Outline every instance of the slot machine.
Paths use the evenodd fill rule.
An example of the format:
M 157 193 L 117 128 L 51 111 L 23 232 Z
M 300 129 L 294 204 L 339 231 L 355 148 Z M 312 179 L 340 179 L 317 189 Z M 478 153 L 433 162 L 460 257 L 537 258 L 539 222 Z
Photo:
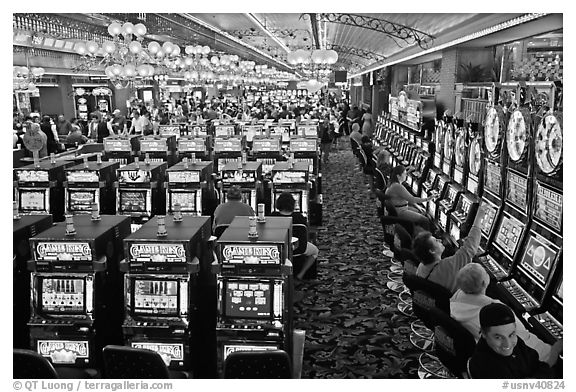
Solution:
M 211 149 L 212 145 L 211 137 L 181 136 L 177 142 L 177 160 L 181 161 L 185 158 L 191 159 L 193 155 L 195 159 L 205 161 L 212 161 L 212 153 Z
M 318 127 L 317 125 L 305 123 L 302 122 L 296 126 L 296 134 L 298 137 L 305 138 L 317 138 L 318 136 Z
M 254 161 L 262 163 L 262 172 L 264 176 L 270 176 L 272 169 L 277 162 L 283 159 L 282 153 L 281 140 L 279 137 L 272 138 L 258 137 L 258 136 L 253 139 L 251 154 L 248 158 L 250 161 Z
M 276 137 L 280 138 L 282 144 L 288 144 L 291 136 L 292 134 L 290 126 L 290 124 L 282 125 L 279 124 L 275 125 L 274 124 L 269 127 L 269 132 L 272 137 Z
M 66 214 L 91 214 L 94 202 L 97 209 L 100 214 L 105 214 L 114 215 L 116 211 L 116 207 L 115 192 L 112 185 L 117 181 L 116 171 L 119 167 L 119 162 L 102 162 L 99 154 L 96 162 L 85 160 L 83 164 L 76 165 L 65 169 L 66 181 L 64 182 L 65 192 L 65 204 Z
M 213 267 L 217 282 L 217 317 L 216 324 L 218 365 L 221 371 L 227 355 L 235 351 L 278 349 L 285 350 L 292 358 L 292 334 L 293 328 L 292 299 L 293 283 L 291 279 L 292 271 L 291 219 L 280 217 L 266 217 L 264 223 L 256 223 L 256 237 L 249 237 L 250 218 L 246 217 L 236 217 L 217 241 L 218 262 Z
M 122 338 L 121 324 L 122 320 L 122 282 L 119 271 L 119 262 L 123 257 L 121 242 L 130 232 L 130 218 L 106 215 L 75 216 L 68 215 L 66 221 L 57 224 L 30 239 L 32 258 L 28 263 L 28 269 L 31 273 L 30 293 L 31 315 L 28 324 L 30 331 L 30 348 L 48 359 L 53 365 L 84 368 L 99 368 L 102 364 L 101 353 L 103 347 L 109 344 L 121 344 Z
M 323 212 L 322 207 L 323 203 L 322 188 L 322 174 L 320 170 L 320 165 L 318 139 L 314 138 L 306 138 L 294 137 L 290 139 L 289 149 L 293 162 L 304 162 L 308 164 L 309 172 L 308 178 L 311 184 L 309 196 L 309 225 L 322 226 Z
M 272 168 L 272 181 L 271 185 L 270 206 L 270 211 L 276 211 L 275 204 L 277 197 L 283 192 L 287 192 L 291 193 L 295 201 L 295 212 L 299 212 L 308 217 L 309 190 L 312 186 L 308 180 L 308 164 L 304 162 L 295 162 L 289 161 L 287 162 L 279 162 Z
M 203 315 L 210 314 L 208 306 L 214 307 L 215 294 L 200 288 L 209 284 L 205 279 L 212 279 L 210 275 L 211 255 L 207 243 L 211 233 L 211 222 L 209 216 L 194 217 L 156 216 L 124 240 L 126 258 L 121 264 L 121 268 L 124 272 L 124 299 L 125 317 L 123 321 L 124 344 L 131 347 L 149 349 L 159 353 L 170 370 L 193 370 L 198 376 L 202 376 L 200 368 L 208 371 L 211 366 L 215 367 L 214 353 L 215 349 L 215 336 L 209 334 L 210 326 L 214 329 L 214 322 Z
M 502 200 L 499 202 L 503 204 L 500 221 L 497 225 L 493 244 L 488 246 L 488 258 L 496 263 L 489 262 L 493 270 L 489 270 L 497 281 L 509 278 L 513 269 L 519 260 L 520 245 L 523 241 L 531 224 L 532 206 L 532 181 L 534 169 L 534 147 L 531 118 L 525 107 L 513 111 L 510 116 L 506 132 L 506 144 L 507 158 L 505 167 L 503 167 L 505 184 Z M 520 105 L 523 105 L 524 92 L 520 92 Z M 485 192 L 489 184 L 485 180 Z
M 483 146 L 481 152 L 484 158 L 481 163 L 476 162 L 475 168 L 482 169 L 477 176 L 472 173 L 476 170 L 471 168 L 469 176 L 472 180 L 469 186 L 474 186 L 474 179 L 478 178 L 478 187 L 482 186 L 481 202 L 487 206 L 486 212 L 481 224 L 481 237 L 477 260 L 485 266 L 491 277 L 500 280 L 507 275 L 501 266 L 497 263 L 492 254 L 499 255 L 500 251 L 493 250 L 489 253 L 487 248 L 497 249 L 491 246 L 498 232 L 497 227 L 502 227 L 500 222 L 504 203 L 503 200 L 507 184 L 504 180 L 503 174 L 507 159 L 507 150 L 504 146 L 506 123 L 505 116 L 502 106 L 492 104 L 499 101 L 498 95 L 499 89 L 494 86 L 492 91 L 489 91 L 489 99 L 486 116 L 484 121 L 482 134 Z M 480 155 L 476 149 L 475 156 Z M 483 176 L 483 182 L 479 181 Z M 507 222 L 505 227 L 509 226 Z
M 278 122 L 278 126 L 283 127 L 287 127 L 290 136 L 296 134 L 296 121 L 293 119 L 279 119 Z M 284 141 L 283 139 L 283 143 L 285 143 L 289 141 L 289 140 Z
M 442 161 L 441 169 L 442 167 L 442 172 L 452 179 L 453 179 L 453 175 L 455 156 L 455 150 L 456 128 L 455 124 L 451 122 L 447 122 L 444 132 L 444 139 L 442 145 L 443 151 L 442 158 L 441 163 Z
M 430 190 L 430 194 L 437 196 L 435 200 L 431 200 L 426 203 L 426 212 L 428 216 L 432 218 L 433 222 L 440 227 L 439 218 L 440 213 L 439 206 L 443 204 L 440 203 L 446 203 L 445 199 L 448 200 L 451 195 L 448 191 L 448 185 L 451 184 L 451 180 L 447 175 L 436 169 L 431 170 L 432 175 L 436 175 L 436 179 L 432 186 Z
M 230 162 L 225 165 L 221 172 L 221 181 L 219 184 L 220 202 L 224 204 L 227 200 L 227 192 L 230 187 L 235 185 L 239 186 L 242 194 L 242 201 L 252 207 L 255 212 L 257 209 L 257 205 L 263 198 L 262 165 L 260 162 L 243 162 L 239 157 L 236 161 Z
M 169 167 L 176 163 L 176 135 L 170 135 L 168 136 L 145 136 L 141 138 L 140 150 L 141 154 L 147 155 L 151 163 L 152 162 L 159 163 L 166 162 Z
M 135 228 L 157 214 L 164 215 L 166 206 L 165 201 L 164 182 L 167 163 L 145 162 L 141 163 L 138 159 L 136 161 L 117 170 L 118 181 L 116 185 L 116 213 L 119 215 L 127 215 L 131 216 Z
M 132 135 L 127 137 L 117 136 L 110 136 L 103 139 L 104 153 L 104 159 L 107 161 L 118 162 L 121 168 L 122 167 L 135 161 L 135 157 L 139 157 L 140 151 L 140 141 L 142 137 L 141 135 Z
M 435 146 L 435 149 L 433 161 L 433 166 L 436 168 L 441 168 L 443 160 L 443 155 L 445 151 L 444 147 L 445 137 L 445 132 L 447 125 L 443 119 L 437 120 L 435 128 L 433 142 Z
M 165 189 L 166 187 L 166 214 L 174 214 L 176 204 L 180 204 L 180 212 L 184 215 L 211 215 L 210 207 L 214 207 L 216 197 L 214 189 L 213 172 L 213 162 L 209 161 L 200 161 L 193 159 L 189 162 L 187 157 L 181 162 L 176 164 L 166 170 Z
M 233 124 L 217 124 L 219 125 L 215 125 L 215 129 L 214 134 L 215 137 L 231 137 L 235 135 L 235 125 Z
M 260 136 L 260 137 L 265 135 L 264 133 L 263 126 L 258 124 L 246 124 L 242 126 L 242 134 L 246 139 L 248 146 L 252 146 L 251 145 L 255 136 Z
M 65 168 L 75 163 L 72 161 L 56 161 L 52 157 L 33 164 L 14 169 L 14 173 L 16 182 L 16 199 L 18 203 L 18 212 L 25 215 L 32 214 L 52 214 L 54 221 L 63 221 L 65 210 L 65 194 L 64 190 L 65 174 Z
M 30 275 L 27 269 L 27 261 L 31 259 L 29 239 L 52 226 L 52 215 L 19 215 L 17 211 L 17 205 L 15 202 L 15 210 L 13 214 L 13 294 L 12 298 L 13 302 L 13 348 L 29 349 L 30 345 L 29 329 L 27 324 L 30 317 Z
M 415 160 L 413 165 L 415 170 L 409 173 L 412 194 L 416 196 L 421 195 L 423 190 L 423 185 L 427 179 L 429 169 L 432 163 L 432 155 L 430 149 L 434 145 L 429 143 L 429 141 L 418 136 L 416 136 L 416 147 Z
M 216 173 L 220 174 L 226 164 L 236 162 L 238 157 L 242 157 L 246 147 L 246 137 L 235 137 L 223 138 L 219 137 L 214 139 L 214 152 L 213 156 L 214 160 L 214 168 Z
M 210 133 L 206 124 L 202 122 L 203 123 L 194 122 L 196 123 L 191 123 L 188 127 L 188 136 L 202 137 L 206 137 L 211 136 L 211 133 Z
M 549 338 L 553 337 L 557 339 L 562 333 L 562 293 L 563 205 L 562 160 L 563 149 L 561 116 L 548 114 L 540 122 L 533 142 L 535 146 L 536 163 L 532 207 L 532 221 L 528 228 L 520 259 L 509 280 L 499 283 L 503 297 L 510 302 L 515 309 L 532 314 L 539 314 L 532 321 Z

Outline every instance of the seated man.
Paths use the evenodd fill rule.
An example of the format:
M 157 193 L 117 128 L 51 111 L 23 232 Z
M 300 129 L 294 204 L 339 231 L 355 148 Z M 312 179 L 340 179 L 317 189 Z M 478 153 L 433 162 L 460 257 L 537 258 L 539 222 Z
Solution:
M 307 219 L 299 212 L 294 212 L 295 204 L 295 200 L 289 192 L 282 192 L 276 201 L 275 206 L 278 211 L 271 213 L 271 216 L 292 216 L 292 224 L 303 224 L 308 226 Z M 305 262 L 300 272 L 296 275 L 296 279 L 302 280 L 306 272 L 311 268 L 319 254 L 318 248 L 308 241 L 306 249 L 303 255 L 305 256 Z
M 413 251 L 420 262 L 417 271 L 417 276 L 427 279 L 444 287 L 454 293 L 456 290 L 456 275 L 463 266 L 471 262 L 477 251 L 479 245 L 481 234 L 480 224 L 486 212 L 486 208 L 484 204 L 479 207 L 470 231 L 463 244 L 454 255 L 445 258 L 441 258 L 445 248 L 441 240 L 433 237 L 431 233 L 427 231 L 420 232 L 414 239 L 413 244 Z
M 480 309 L 488 304 L 501 302 L 486 295 L 486 289 L 490 282 L 490 278 L 483 266 L 477 263 L 471 263 L 464 266 L 458 273 L 456 277 L 456 281 L 458 289 L 452 297 L 450 301 L 450 309 L 451 317 L 460 322 L 474 337 L 477 342 L 480 338 L 480 324 L 479 317 Z M 538 352 L 540 361 L 546 361 L 550 355 L 551 350 L 551 346 L 545 343 L 525 328 L 523 323 L 515 316 L 516 330 L 517 335 L 530 347 Z
M 562 349 L 561 345 L 554 349 L 547 362 L 541 362 L 536 351 L 526 345 L 522 339 L 516 335 L 516 323 L 514 314 L 508 306 L 500 303 L 493 303 L 483 307 L 480 311 L 479 316 L 481 331 L 481 337 L 469 362 L 469 373 L 472 378 L 508 379 L 533 378 L 555 378 L 554 372 L 551 367 L 555 364 Z
M 214 228 L 223 224 L 230 224 L 235 216 L 254 216 L 255 214 L 251 206 L 242 202 L 242 196 L 241 189 L 237 186 L 232 186 L 227 192 L 227 201 L 224 203 L 217 206 L 214 212 Z

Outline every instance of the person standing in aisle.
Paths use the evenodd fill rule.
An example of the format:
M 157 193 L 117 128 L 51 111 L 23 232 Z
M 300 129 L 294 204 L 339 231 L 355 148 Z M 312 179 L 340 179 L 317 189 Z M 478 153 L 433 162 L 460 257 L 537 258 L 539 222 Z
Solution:
M 122 115 L 120 110 L 118 109 L 113 110 L 112 127 L 114 133 L 119 135 L 120 134 L 125 133 L 126 129 L 126 116 Z
M 363 136 L 367 136 L 371 139 L 372 139 L 373 133 L 373 119 L 370 107 L 367 107 L 365 112 L 362 117 L 362 132 Z
M 321 145 L 321 152 L 324 164 L 329 162 L 329 156 L 334 134 L 333 125 L 334 124 L 330 124 L 328 117 L 325 117 L 322 122 L 319 123 L 319 129 Z
M 56 123 L 57 132 L 59 136 L 65 136 L 69 134 L 72 130 L 72 127 L 71 122 L 65 119 L 64 115 L 60 114 L 62 115 L 59 115 Z
M 138 135 L 144 135 L 147 128 L 150 127 L 151 129 L 151 125 L 145 116 L 141 115 L 137 109 L 133 109 L 132 112 L 133 119 L 132 120 L 132 124 L 128 133 Z
M 40 125 L 40 128 L 47 138 L 47 153 L 49 154 L 53 153 L 57 153 L 59 149 L 59 141 L 57 132 L 56 127 L 52 125 L 52 120 L 49 116 L 45 115 L 42 118 Z

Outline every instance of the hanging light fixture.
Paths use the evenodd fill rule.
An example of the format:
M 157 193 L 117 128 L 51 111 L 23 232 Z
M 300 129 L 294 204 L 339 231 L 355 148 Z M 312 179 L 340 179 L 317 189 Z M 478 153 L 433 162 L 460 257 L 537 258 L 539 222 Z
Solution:
M 35 92 L 37 88 L 36 84 L 41 77 L 45 74 L 44 68 L 40 67 L 35 67 L 29 68 L 26 66 L 13 66 L 13 90 L 17 90 L 29 92 Z
M 333 50 L 325 50 L 319 49 L 311 51 L 300 49 L 289 53 L 287 57 L 288 63 L 297 67 L 302 74 L 308 79 L 317 81 L 323 83 L 327 82 L 332 71 L 332 66 L 338 61 L 338 53 Z
M 155 73 L 155 67 L 163 65 L 171 67 L 174 59 L 180 55 L 180 47 L 168 41 L 161 44 L 155 41 L 151 41 L 146 46 L 142 44 L 147 31 L 145 24 L 139 23 L 135 25 L 130 22 L 122 24 L 114 22 L 108 26 L 108 32 L 112 37 L 112 41 L 104 41 L 101 46 L 96 41 L 79 41 L 74 48 L 76 52 L 83 57 L 83 63 L 78 69 L 93 69 L 101 65 L 105 66 L 104 70 L 106 74 L 117 88 L 125 88 L 129 86 L 138 87 L 144 79 L 151 79 Z

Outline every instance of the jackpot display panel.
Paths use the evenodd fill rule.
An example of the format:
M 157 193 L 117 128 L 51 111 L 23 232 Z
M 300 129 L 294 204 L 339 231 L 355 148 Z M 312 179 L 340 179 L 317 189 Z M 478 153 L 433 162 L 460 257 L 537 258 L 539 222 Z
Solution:
M 174 135 L 160 136 L 156 135 L 154 136 L 143 136 L 140 142 L 140 152 L 141 156 L 147 156 L 151 162 L 162 163 L 166 162 L 168 166 L 172 166 L 176 161 L 176 136 Z
M 112 186 L 117 179 L 116 171 L 119 167 L 119 162 L 86 162 L 86 163 L 70 167 L 65 170 L 66 177 L 65 188 L 65 203 L 66 213 L 71 214 L 91 214 L 93 202 L 97 204 L 98 212 L 102 214 L 115 214 L 116 196 Z
M 212 144 L 211 137 L 182 136 L 178 139 L 177 144 L 177 155 L 179 160 L 182 160 L 184 158 L 191 158 L 203 160 L 208 160 L 208 161 L 212 159 L 211 154 L 212 156 L 211 146 Z
M 132 135 L 127 137 L 115 136 L 110 136 L 103 139 L 104 151 L 104 160 L 111 162 L 118 162 L 120 167 L 122 167 L 133 162 L 140 152 L 140 141 L 142 137 L 141 135 Z
M 202 215 L 204 211 L 208 212 L 208 203 L 207 199 L 214 194 L 214 185 L 212 175 L 213 162 L 209 161 L 195 161 L 190 163 L 186 162 L 181 162 L 167 169 L 166 174 L 166 212 L 170 214 L 174 212 L 174 206 L 179 203 L 182 214 L 197 215 Z

